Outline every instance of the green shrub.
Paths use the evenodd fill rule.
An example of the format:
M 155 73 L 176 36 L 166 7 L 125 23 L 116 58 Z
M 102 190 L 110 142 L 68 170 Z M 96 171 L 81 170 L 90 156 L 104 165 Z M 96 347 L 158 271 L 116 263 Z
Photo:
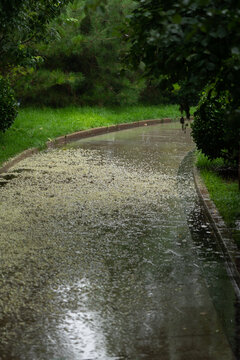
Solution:
M 14 94 L 6 79 L 0 77 L 0 131 L 4 132 L 11 126 L 15 119 L 17 115 L 17 103 L 15 99 Z
M 211 91 L 208 95 L 204 94 L 201 99 L 197 109 L 194 115 L 194 122 L 192 125 L 192 135 L 198 149 L 202 151 L 209 159 L 223 158 L 225 161 L 234 162 L 237 160 L 239 135 L 239 129 L 233 129 L 230 119 L 231 119 L 231 101 L 228 96 L 228 94 L 216 95 L 217 94 L 211 95 Z

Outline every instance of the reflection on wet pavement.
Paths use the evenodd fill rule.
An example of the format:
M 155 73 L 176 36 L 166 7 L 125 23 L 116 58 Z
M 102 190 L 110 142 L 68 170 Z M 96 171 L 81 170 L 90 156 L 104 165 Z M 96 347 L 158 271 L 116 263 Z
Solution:
M 129 130 L 83 140 L 65 148 L 44 152 L 24 161 L 12 168 L 11 173 L 16 175 L 0 191 L 0 259 L 1 263 L 0 290 L 1 322 L 0 359 L 33 359 L 60 360 L 97 359 L 224 360 L 234 359 L 230 344 L 237 353 L 236 313 L 234 293 L 225 271 L 221 253 L 214 245 L 214 239 L 209 226 L 205 222 L 198 204 L 191 173 L 191 154 L 185 157 L 193 148 L 189 133 L 183 134 L 179 124 L 167 124 Z

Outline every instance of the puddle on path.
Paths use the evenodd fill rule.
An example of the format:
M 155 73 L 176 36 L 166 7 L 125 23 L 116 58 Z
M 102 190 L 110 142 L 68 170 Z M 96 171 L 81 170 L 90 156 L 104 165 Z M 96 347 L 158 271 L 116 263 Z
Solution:
M 1 266 L 0 283 L 0 359 L 20 359 L 73 360 L 86 359 L 211 360 L 234 360 L 229 342 L 237 353 L 236 324 L 237 310 L 231 285 L 226 275 L 221 255 L 215 246 L 211 230 L 204 222 L 197 200 L 189 165 L 191 156 L 184 158 L 193 147 L 189 133 L 183 134 L 179 124 L 167 124 L 129 130 L 83 140 L 66 148 L 44 152 L 23 161 L 11 170 L 19 175 L 7 183 L 0 191 L 0 262 Z

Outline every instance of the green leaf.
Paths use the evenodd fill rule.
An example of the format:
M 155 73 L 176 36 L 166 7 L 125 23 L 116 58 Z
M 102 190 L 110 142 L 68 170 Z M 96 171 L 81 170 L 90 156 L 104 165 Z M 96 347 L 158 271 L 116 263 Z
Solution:
M 175 14 L 172 18 L 173 23 L 177 24 L 181 24 L 182 20 L 182 19 L 181 15 L 177 14 Z
M 233 47 L 231 50 L 232 55 L 239 55 L 240 54 L 240 50 L 239 47 Z
M 209 63 L 208 62 L 206 66 L 207 68 L 207 69 L 211 71 L 215 69 L 215 64 L 210 62 Z

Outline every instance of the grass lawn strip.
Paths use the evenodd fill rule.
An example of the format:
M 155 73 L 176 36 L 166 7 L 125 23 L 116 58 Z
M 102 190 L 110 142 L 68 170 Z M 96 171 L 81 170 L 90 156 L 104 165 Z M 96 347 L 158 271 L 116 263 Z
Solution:
M 218 169 L 223 166 L 223 160 L 219 159 L 212 161 L 209 160 L 200 153 L 198 153 L 197 158 L 197 166 L 211 197 L 225 222 L 228 227 L 231 228 L 233 236 L 239 248 L 240 248 L 240 230 L 239 226 L 240 214 L 240 192 L 238 188 L 238 181 L 232 178 L 224 178 L 218 174 Z
M 92 107 L 70 107 L 58 109 L 48 108 L 27 108 L 19 110 L 19 114 L 12 127 L 4 133 L 0 133 L 0 164 L 19 153 L 29 148 L 44 148 L 46 142 L 60 136 L 82 130 L 99 127 L 150 119 L 160 119 L 166 117 L 175 118 L 179 117 L 178 105 L 162 105 L 160 106 L 138 106 L 110 108 Z

